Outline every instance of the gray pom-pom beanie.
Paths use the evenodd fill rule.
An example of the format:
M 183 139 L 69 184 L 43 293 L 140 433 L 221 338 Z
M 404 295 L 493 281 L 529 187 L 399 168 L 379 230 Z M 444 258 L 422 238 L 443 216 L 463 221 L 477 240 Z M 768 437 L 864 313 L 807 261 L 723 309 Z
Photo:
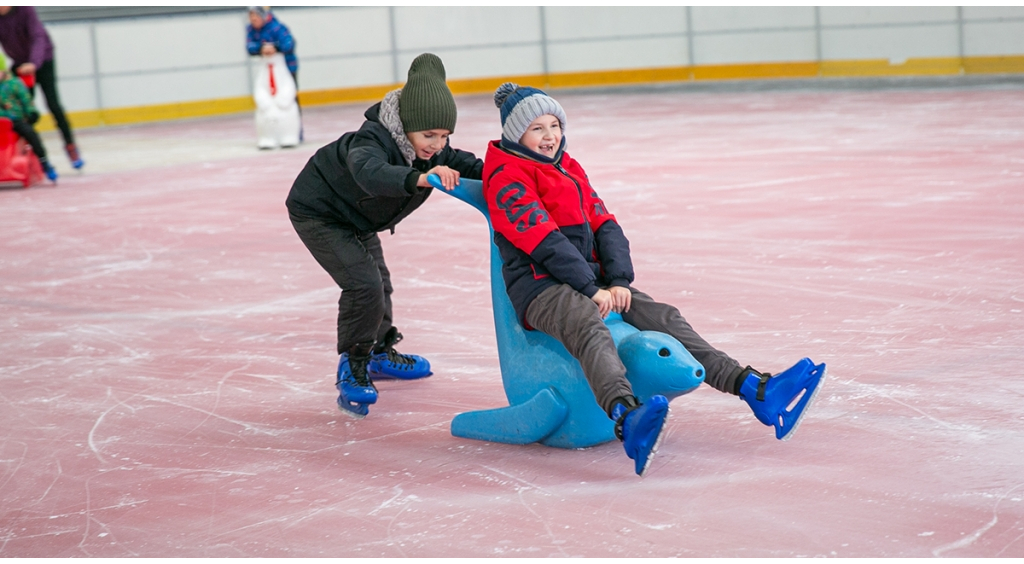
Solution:
M 560 104 L 541 90 L 531 87 L 523 87 L 511 82 L 506 82 L 497 88 L 494 94 L 495 105 L 500 109 L 502 128 L 502 135 L 506 140 L 516 143 L 520 140 L 531 122 L 541 116 L 549 114 L 554 116 L 559 120 L 561 129 L 565 132 L 566 126 L 566 115 Z

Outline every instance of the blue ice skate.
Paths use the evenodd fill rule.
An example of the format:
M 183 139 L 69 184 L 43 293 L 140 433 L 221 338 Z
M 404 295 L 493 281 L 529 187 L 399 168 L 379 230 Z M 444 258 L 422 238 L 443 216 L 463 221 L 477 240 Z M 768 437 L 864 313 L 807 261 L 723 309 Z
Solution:
M 67 153 L 69 159 L 74 169 L 79 170 L 84 166 L 84 162 L 80 156 L 76 145 L 72 143 L 66 145 L 65 149 Z
M 388 332 L 379 347 L 374 350 L 367 368 L 371 380 L 388 379 L 399 379 L 408 380 L 426 377 L 432 374 L 429 361 L 420 356 L 398 353 L 393 346 L 402 340 L 402 336 L 393 326 Z
M 368 376 L 366 369 L 368 357 L 357 358 L 351 361 L 348 353 L 343 353 L 340 359 L 336 386 L 340 393 L 337 402 L 340 410 L 347 415 L 360 419 L 368 415 L 368 405 L 373 404 L 377 401 L 377 391 Z
M 751 370 L 741 386 L 740 397 L 750 406 L 758 420 L 769 426 L 774 426 L 777 439 L 782 440 L 790 439 L 798 427 L 804 414 L 820 390 L 826 374 L 826 367 L 824 363 L 816 365 L 808 358 L 804 358 L 791 367 L 778 375 L 762 374 Z
M 622 441 L 627 454 L 635 463 L 635 472 L 642 477 L 648 469 L 661 442 L 663 427 L 669 412 L 669 400 L 663 395 L 654 395 L 644 404 L 631 407 L 617 402 L 611 416 L 616 422 L 616 434 Z
M 491 291 L 501 376 L 508 404 L 501 408 L 461 413 L 451 422 L 451 433 L 457 437 L 509 444 L 527 444 L 535 442 L 562 448 L 583 448 L 615 440 L 615 423 L 598 404 L 577 360 L 555 339 L 539 331 L 526 331 L 519 322 L 507 294 L 501 273 L 502 259 L 493 241 L 493 229 L 491 235 Z M 635 396 L 644 404 L 656 395 L 663 395 L 667 401 L 696 389 L 704 381 L 704 369 L 677 340 L 664 333 L 639 330 L 623 321 L 619 314 L 611 313 L 605 321 L 624 365 Z M 473 206 L 487 217 L 487 207 L 482 194 L 482 182 L 463 178 L 453 191 L 447 193 Z M 432 174 L 429 178 L 434 187 L 441 188 L 438 178 Z

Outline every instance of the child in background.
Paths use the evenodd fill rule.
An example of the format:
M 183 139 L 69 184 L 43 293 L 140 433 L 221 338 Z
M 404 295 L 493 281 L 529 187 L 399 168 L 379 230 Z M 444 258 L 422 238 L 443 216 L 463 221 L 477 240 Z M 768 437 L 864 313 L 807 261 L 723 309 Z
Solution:
M 447 190 L 453 189 L 461 176 L 480 180 L 484 163 L 471 153 L 451 148 L 448 137 L 454 132 L 457 116 L 455 101 L 447 85 L 443 62 L 430 53 L 418 56 L 411 64 L 405 86 L 391 92 L 364 113 L 366 120 L 358 131 L 350 132 L 315 153 L 295 181 L 286 202 L 294 229 L 314 257 L 342 289 L 337 324 L 339 363 L 337 375 L 338 404 L 344 413 L 363 418 L 368 412 L 368 405 L 377 402 L 377 391 L 372 380 L 382 378 L 418 379 L 431 374 L 429 362 L 422 357 L 397 353 L 393 346 L 403 337 L 392 324 L 391 280 L 377 232 L 394 231 L 396 225 L 423 203 L 433 190 L 427 180 L 428 174 L 438 174 Z
M 249 54 L 254 56 L 259 55 L 268 56 L 279 52 L 284 54 L 286 65 L 295 83 L 296 91 L 295 102 L 299 105 L 298 90 L 298 61 L 295 51 L 296 43 L 289 29 L 274 16 L 269 6 L 249 6 L 248 13 L 250 23 L 247 27 L 247 50 Z M 300 120 L 299 142 L 304 139 L 304 128 L 301 124 L 301 106 L 299 106 Z
M 46 150 L 38 134 L 32 125 L 39 120 L 39 114 L 32 101 L 32 97 L 22 80 L 8 71 L 6 59 L 0 56 L 0 117 L 7 118 L 12 122 L 13 130 L 29 144 L 33 152 L 39 160 L 43 170 L 49 180 L 56 183 L 58 176 L 55 170 L 48 161 Z
M 250 6 L 248 10 L 250 23 L 247 27 L 247 50 L 250 55 L 271 55 L 277 52 L 284 54 L 286 63 L 290 73 L 298 86 L 297 76 L 298 66 L 297 57 L 295 53 L 295 41 L 288 28 L 274 17 L 269 7 Z
M 509 297 L 524 328 L 539 330 L 559 340 L 579 362 L 598 403 L 615 423 L 615 432 L 641 476 L 653 459 L 668 411 L 668 399 L 657 394 L 641 405 L 633 393 L 613 340 L 603 320 L 612 310 L 637 329 L 664 332 L 676 338 L 705 368 L 706 383 L 723 392 L 734 394 L 746 401 L 760 421 L 775 428 L 778 439 L 789 439 L 825 374 L 806 359 L 775 377 L 743 366 L 698 335 L 675 307 L 654 301 L 651 297 L 630 286 L 634 278 L 628 241 L 614 217 L 591 186 L 584 169 L 565 152 L 566 114 L 558 102 L 539 90 L 505 82 L 493 95 L 501 112 L 502 138 L 487 145 L 483 190 L 494 232 L 494 239 L 503 259 L 503 275 Z

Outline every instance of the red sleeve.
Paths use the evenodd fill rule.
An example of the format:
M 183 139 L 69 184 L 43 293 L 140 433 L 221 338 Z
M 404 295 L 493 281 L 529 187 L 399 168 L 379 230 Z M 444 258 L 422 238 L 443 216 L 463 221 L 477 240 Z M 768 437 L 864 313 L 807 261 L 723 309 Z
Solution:
M 507 239 L 517 248 L 528 254 L 532 253 L 546 236 L 558 228 L 551 219 L 538 194 L 535 179 L 526 171 L 514 167 L 502 166 L 488 180 L 485 195 L 493 228 Z

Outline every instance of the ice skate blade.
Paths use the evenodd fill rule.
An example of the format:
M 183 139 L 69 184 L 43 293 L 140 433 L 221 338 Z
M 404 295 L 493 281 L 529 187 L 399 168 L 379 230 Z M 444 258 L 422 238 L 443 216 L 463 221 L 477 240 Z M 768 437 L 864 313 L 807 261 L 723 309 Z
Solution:
M 782 441 L 787 441 L 791 439 L 800 426 L 808 410 L 810 409 L 824 385 L 827 375 L 827 366 L 822 368 L 822 373 L 815 388 L 804 405 L 799 416 L 785 435 L 778 439 Z
M 368 408 L 367 404 L 355 404 L 353 405 L 345 404 L 339 401 L 337 403 L 339 411 L 345 415 L 357 420 L 365 418 L 368 413 Z
M 659 430 L 654 446 L 653 446 L 641 471 L 637 473 L 639 477 L 644 478 L 646 475 L 660 446 L 664 436 L 665 426 L 671 411 L 670 405 L 666 411 L 665 417 L 661 427 Z

